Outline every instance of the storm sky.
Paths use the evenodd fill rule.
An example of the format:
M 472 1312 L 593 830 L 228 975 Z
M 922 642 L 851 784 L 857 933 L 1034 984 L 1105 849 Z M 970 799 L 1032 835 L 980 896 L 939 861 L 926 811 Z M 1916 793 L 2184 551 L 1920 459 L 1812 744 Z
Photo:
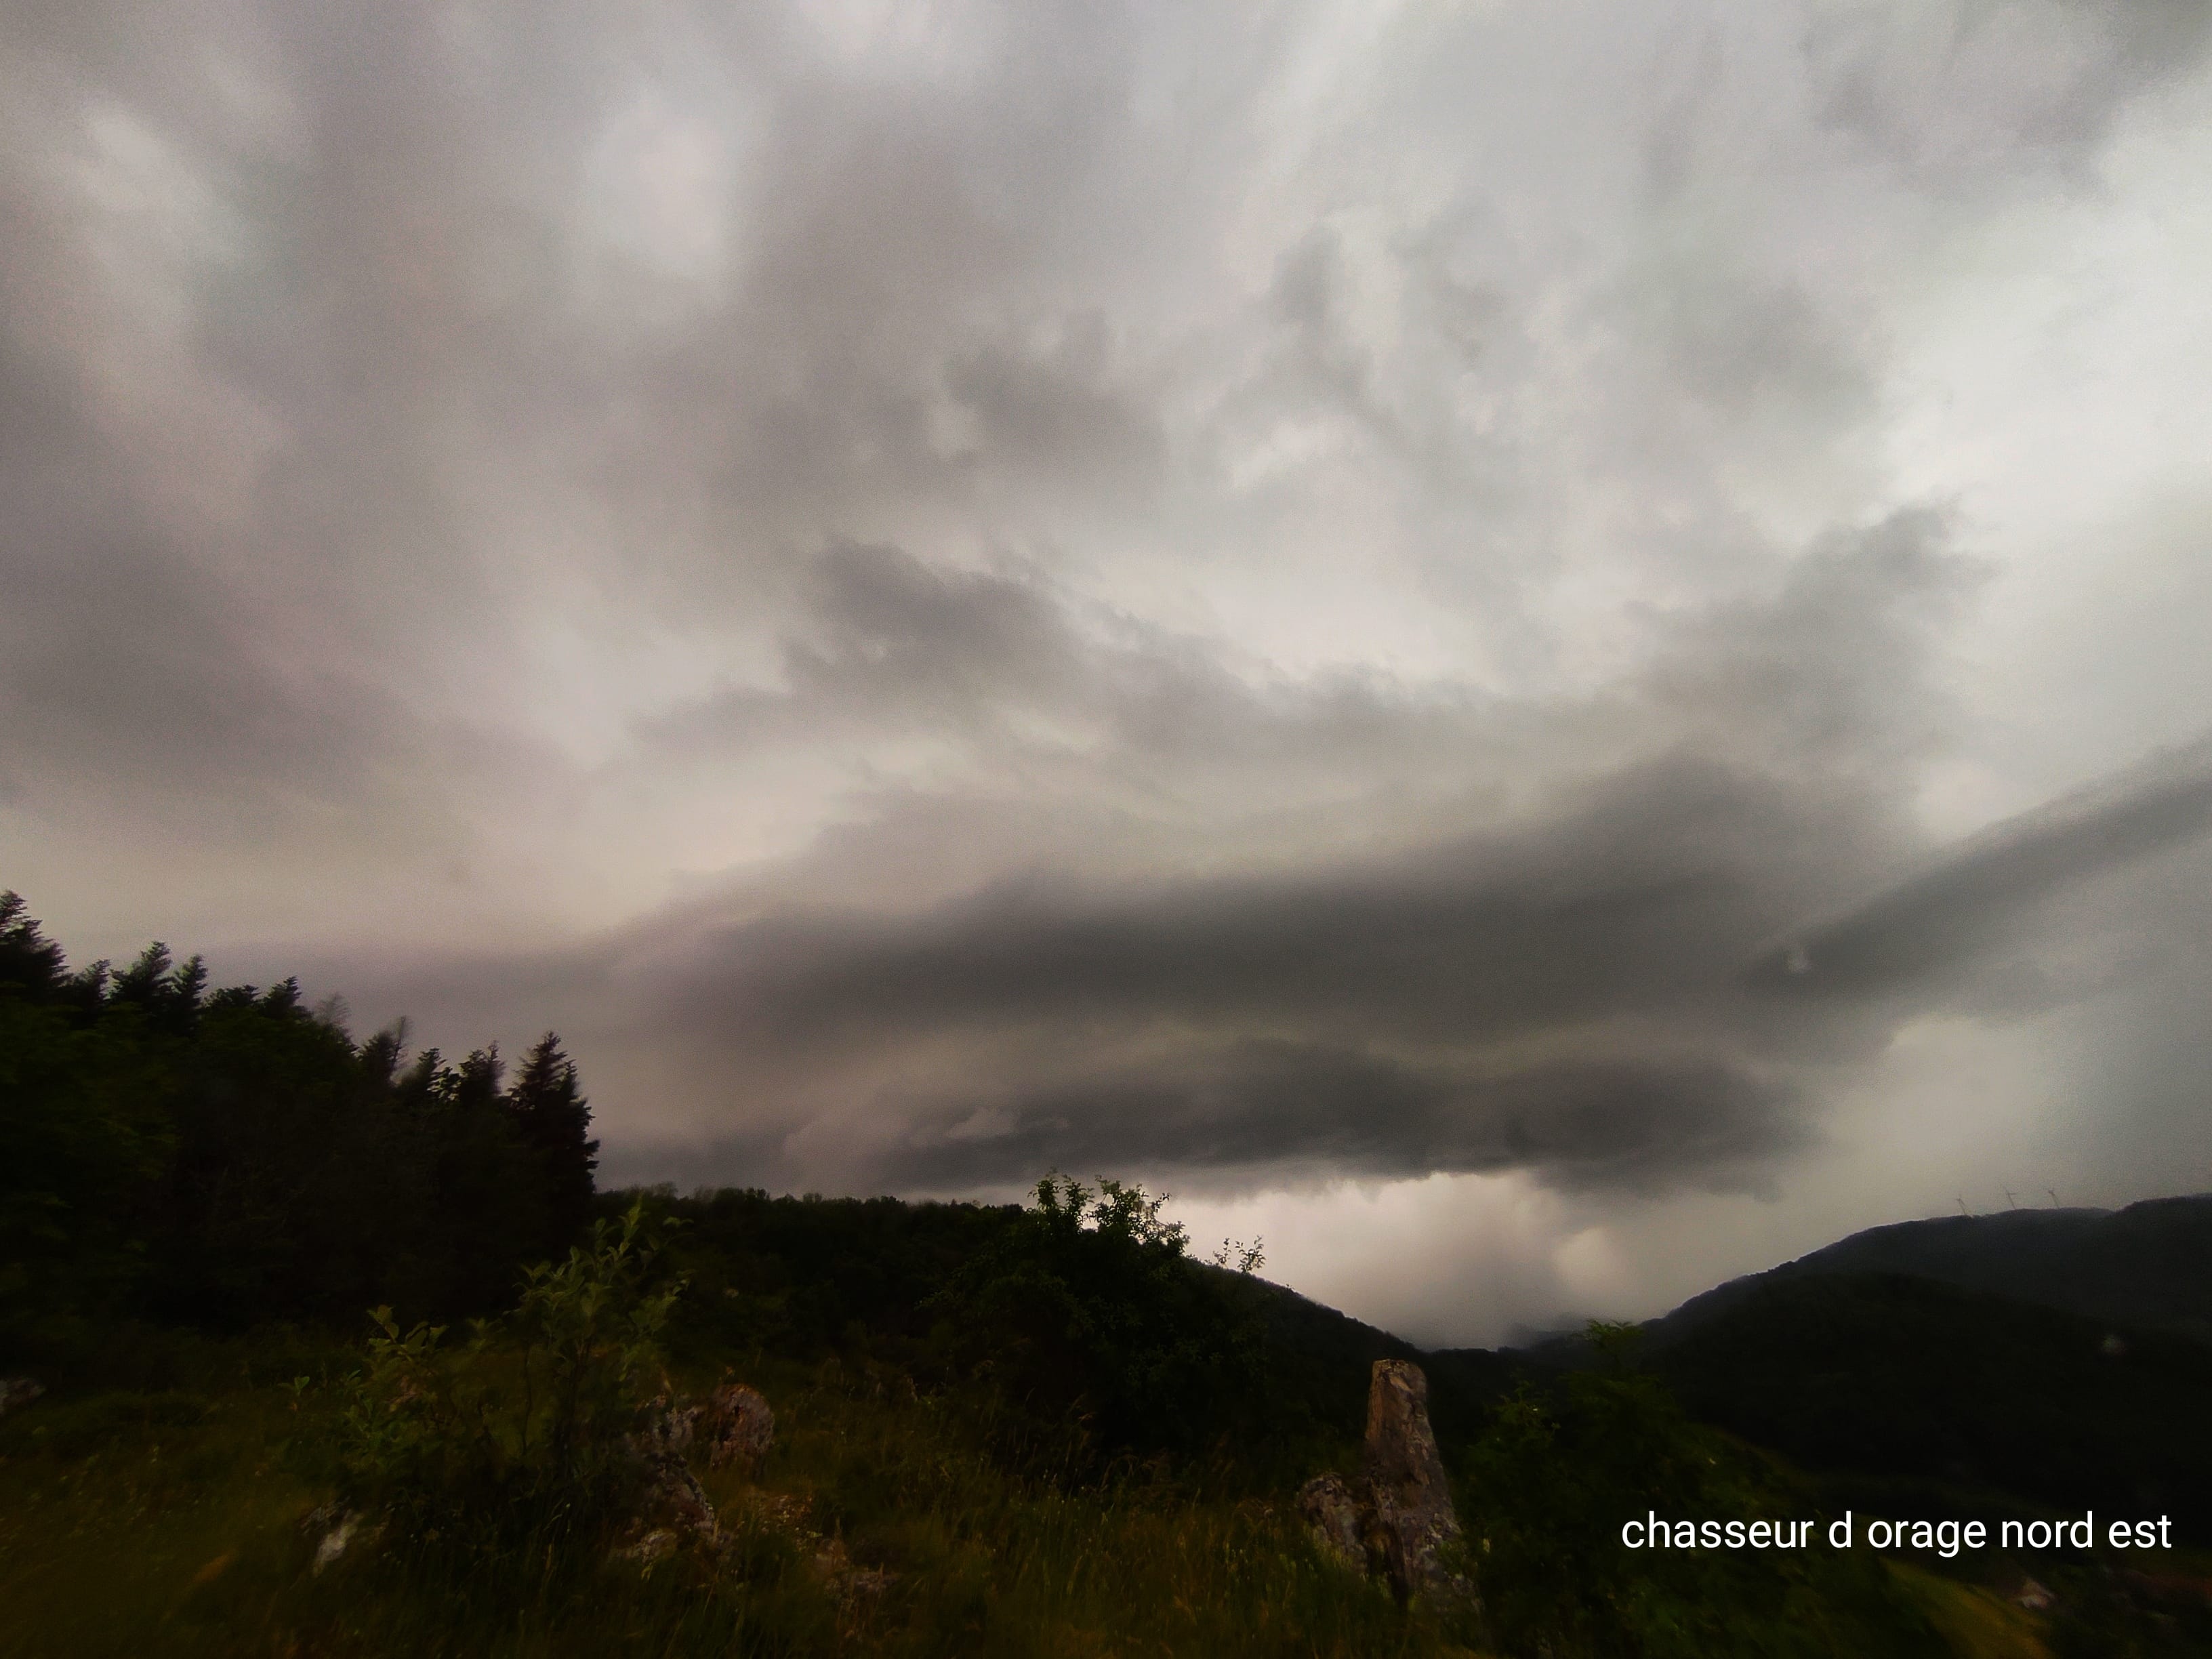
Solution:
M 1005 1196 L 1054 1167 L 1164 1185 L 1198 1235 L 1265 1237 L 1269 1275 L 1425 1341 L 1488 1341 L 1576 1314 L 1641 1315 L 1868 1224 L 2014 1202 L 2117 1202 L 2212 1182 L 2212 11 L 2199 0 L 1769 0 L 1731 5 L 882 3 L 568 5 L 0 0 L 0 874 L 80 962 L 164 939 L 232 979 L 282 975 L 452 1050 L 561 1029 L 593 1095 L 610 1179 Z

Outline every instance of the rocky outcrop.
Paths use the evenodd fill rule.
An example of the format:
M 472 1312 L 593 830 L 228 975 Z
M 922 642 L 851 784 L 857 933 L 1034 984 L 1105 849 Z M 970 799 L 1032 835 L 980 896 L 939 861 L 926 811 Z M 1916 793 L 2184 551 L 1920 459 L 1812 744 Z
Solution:
M 0 1377 L 0 1416 L 4 1416 L 8 1412 L 29 1404 L 46 1393 L 44 1386 L 33 1379 L 27 1376 Z
M 775 1439 L 775 1416 L 767 1399 L 756 1389 L 740 1383 L 726 1382 L 714 1391 L 703 1413 L 699 1431 L 708 1439 L 709 1468 L 736 1467 L 749 1475 L 757 1475 Z
M 1297 1496 L 1298 1509 L 1326 1554 L 1389 1583 L 1401 1600 L 1419 1595 L 1466 1595 L 1470 1588 L 1443 1560 L 1444 1553 L 1462 1534 L 1449 1485 L 1427 1413 L 1425 1375 L 1407 1360 L 1377 1360 L 1372 1370 L 1362 1473 L 1352 1481 L 1328 1473 L 1309 1481 Z
M 1370 1570 L 1367 1539 L 1368 1506 L 1357 1486 L 1332 1473 L 1315 1477 L 1305 1484 L 1297 1495 L 1297 1507 L 1323 1553 L 1346 1565 L 1364 1571 Z
M 299 1519 L 301 1531 L 317 1540 L 312 1571 L 318 1577 L 358 1545 L 367 1545 L 382 1535 L 384 1525 L 373 1522 L 363 1514 L 334 1503 L 313 1509 Z
M 690 1458 L 703 1444 L 710 1468 L 737 1467 L 748 1475 L 757 1474 L 774 1440 L 775 1416 L 764 1395 L 746 1385 L 725 1382 L 705 1403 L 687 1402 L 664 1391 L 643 1427 L 629 1437 L 628 1449 L 635 1462 L 641 1498 L 619 1555 L 649 1569 L 688 1543 L 719 1548 L 724 1541 L 720 1518 L 692 1470 Z
M 1425 1373 L 1407 1361 L 1385 1359 L 1375 1364 L 1370 1386 L 1364 1474 L 1383 1547 L 1385 1573 L 1401 1594 L 1447 1590 L 1458 1587 L 1439 1560 L 1440 1550 L 1460 1539 L 1461 1530 L 1447 1478 L 1428 1416 Z
M 664 1530 L 674 1537 L 694 1535 L 712 1539 L 718 1528 L 714 1508 L 689 1466 L 688 1456 L 705 1409 L 695 1404 L 671 1403 L 664 1395 L 644 1427 L 629 1437 L 629 1449 L 637 1466 L 643 1498 L 632 1530 L 648 1537 Z
M 318 1543 L 311 1570 L 315 1576 L 319 1576 L 344 1555 L 360 1533 L 362 1522 L 360 1515 L 349 1513 L 341 1517 L 322 1536 Z

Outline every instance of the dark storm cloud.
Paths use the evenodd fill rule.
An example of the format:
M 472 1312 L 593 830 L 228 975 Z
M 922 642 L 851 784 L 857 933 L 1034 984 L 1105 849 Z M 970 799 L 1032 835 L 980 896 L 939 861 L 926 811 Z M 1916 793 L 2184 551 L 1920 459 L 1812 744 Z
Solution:
M 1024 349 L 1004 343 L 987 343 L 947 364 L 945 384 L 953 398 L 976 417 L 975 456 L 992 455 L 1024 472 L 1071 486 L 1146 490 L 1155 486 L 1168 467 L 1167 443 L 1156 415 L 1140 400 L 1111 382 L 1111 345 L 1103 318 L 1094 313 L 1071 319 L 1060 340 L 1043 349 Z
M 1235 789 L 1239 779 L 1308 776 L 1338 792 L 1412 775 L 1458 778 L 1522 740 L 1526 718 L 1460 685 L 1402 685 L 1384 676 L 1342 672 L 1316 677 L 1244 678 L 1215 641 L 1178 635 L 1097 606 L 1079 606 L 1044 573 L 1030 566 L 977 570 L 931 564 L 897 547 L 840 543 L 799 563 L 792 585 L 799 601 L 781 646 L 777 683 L 732 688 L 639 723 L 644 764 L 709 766 L 753 752 L 906 732 L 951 733 L 975 744 L 978 757 L 998 768 L 1074 769 L 1095 787 L 1128 779 L 1152 797 L 1209 798 Z
M 784 639 L 782 690 L 734 690 L 643 724 L 647 741 L 675 750 L 741 748 L 762 741 L 805 739 L 836 725 L 974 724 L 1013 707 L 1060 708 L 1079 692 L 1085 644 L 1039 586 L 1014 576 L 934 568 L 896 548 L 835 544 L 808 562 L 799 583 L 805 600 L 803 625 Z
M 1334 1024 L 1437 1039 L 1482 1039 L 1607 1013 L 1657 1013 L 1692 1000 L 1790 911 L 1793 866 L 1831 860 L 1863 827 L 1813 814 L 1772 785 L 1684 760 L 1609 781 L 1582 803 L 1510 836 L 1482 836 L 1375 866 L 1312 867 L 1280 878 L 1235 878 L 1093 896 L 1017 880 L 915 921 L 764 920 L 727 939 L 738 983 L 706 991 L 777 1043 L 842 1047 L 856 1035 L 996 1022 L 1257 1018 L 1308 1029 Z
M 1976 569 L 1947 549 L 1943 519 L 1922 512 L 1821 540 L 1767 599 L 1677 617 L 1638 688 L 1605 694 L 1603 725 L 1642 729 L 1642 755 L 1568 773 L 1506 817 L 1476 788 L 1459 799 L 1491 826 L 1362 848 L 1357 829 L 1274 871 L 1086 878 L 1032 842 L 1028 871 L 921 906 L 790 906 L 764 885 L 749 901 L 671 911 L 625 947 L 668 1044 L 702 1073 L 750 1079 L 766 1116 L 791 1109 L 796 1138 L 749 1137 L 744 1157 L 766 1168 L 828 1157 L 895 1186 L 939 1188 L 1088 1158 L 1247 1180 L 1329 1165 L 1374 1175 L 1526 1166 L 1564 1187 L 1743 1184 L 1771 1158 L 1817 1136 L 1817 1099 L 1796 1072 L 1880 1048 L 1889 1025 L 1854 1013 L 1777 1006 L 1743 976 L 1765 941 L 1847 899 L 1920 845 L 1886 779 L 1926 737 L 1938 619 Z M 788 720 L 963 718 L 1001 702 L 1036 709 L 1081 704 L 1133 745 L 1123 704 L 1160 696 L 1158 641 L 1102 647 L 1039 589 L 1013 578 L 934 572 L 890 550 L 842 549 L 823 561 L 817 621 L 842 629 L 781 693 L 756 698 Z M 1569 745 L 1587 711 L 1432 707 L 1370 687 L 1370 749 L 1436 757 L 1457 736 L 1479 754 L 1517 721 Z M 1345 737 L 1316 708 L 1222 676 L 1184 684 L 1185 714 L 1273 735 L 1279 759 L 1331 755 Z M 845 849 L 854 891 L 872 890 L 865 838 Z
M 2212 743 L 2202 742 L 2142 765 L 2094 789 L 2008 822 L 1936 863 L 1934 867 L 1763 954 L 1750 970 L 1754 984 L 1810 997 L 1868 997 L 1908 989 L 2009 944 L 2020 944 L 2018 931 L 2048 902 L 2086 882 L 2212 834 Z
M 1777 785 L 1684 761 L 1625 777 L 1516 835 L 1463 842 L 1403 862 L 1086 896 L 1041 884 L 1010 886 L 908 919 L 792 915 L 709 932 L 660 962 L 665 1033 L 732 1075 L 805 1081 L 808 1131 L 749 1139 L 744 1167 L 799 1172 L 829 1161 L 909 1191 L 1017 1180 L 1049 1165 L 1171 1172 L 1206 1185 L 1336 1173 L 1386 1176 L 1524 1167 L 1561 1189 L 1757 1186 L 1775 1158 L 1819 1138 L 1823 1068 L 1878 1051 L 1908 1015 L 1977 1005 L 1979 974 L 2040 943 L 2037 907 L 2058 889 L 2200 838 L 2212 827 L 2212 784 L 2197 773 L 2122 788 L 2093 811 L 2037 811 L 1948 856 L 1932 872 L 1777 951 L 1759 944 L 1887 845 L 1889 826 Z M 932 1081 L 949 1048 L 957 1081 Z
M 1492 1077 L 1292 1041 L 1247 1040 L 1219 1051 L 1178 1055 L 1176 1066 L 1073 1083 L 1006 1103 L 965 1099 L 891 1152 L 884 1174 L 903 1184 L 942 1191 L 980 1183 L 1018 1184 L 1047 1167 L 1173 1173 L 1206 1183 L 1230 1177 L 1398 1177 L 1528 1168 L 1559 1188 L 1645 1188 L 1747 1180 L 1805 1138 L 1785 1086 L 1713 1065 L 1559 1063 Z

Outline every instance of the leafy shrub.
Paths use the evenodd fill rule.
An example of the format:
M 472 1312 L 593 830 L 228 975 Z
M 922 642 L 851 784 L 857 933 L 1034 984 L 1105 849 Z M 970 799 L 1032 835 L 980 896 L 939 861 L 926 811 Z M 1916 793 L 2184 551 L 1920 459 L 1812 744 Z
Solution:
M 948 1317 L 939 1331 L 974 1374 L 988 1381 L 1010 1412 L 1017 1441 L 1085 1463 L 1095 1453 L 1190 1451 L 1235 1432 L 1264 1379 L 1262 1321 L 1238 1279 L 1260 1265 L 1257 1248 L 1243 1253 L 1237 1271 L 1205 1267 L 1189 1258 L 1184 1228 L 1161 1218 L 1165 1198 L 1110 1179 L 1093 1188 L 1051 1174 L 1038 1183 L 1033 1204 L 953 1277 L 933 1302 Z
M 1690 1421 L 1661 1382 L 1630 1364 L 1634 1328 L 1596 1323 L 1589 1328 L 1603 1368 L 1564 1376 L 1548 1390 L 1525 1384 L 1500 1407 L 1464 1460 L 1469 1540 L 1494 1638 L 1509 1652 L 1540 1648 L 1559 1656 L 1644 1656 L 1931 1654 L 1942 1650 L 1923 1618 L 1902 1601 L 1872 1553 L 1826 1550 L 1723 1553 L 1624 1547 L 1622 1525 L 1653 1512 L 1670 1520 L 1814 1520 L 1817 1510 L 1804 1485 L 1742 1444 Z
M 639 1201 L 617 1222 L 598 1222 L 590 1247 L 574 1249 L 564 1261 L 530 1267 L 519 1307 L 502 1319 L 472 1321 L 469 1339 L 457 1347 L 444 1343 L 447 1327 L 420 1323 L 403 1332 L 386 1307 L 372 1315 L 379 1328 L 338 1421 L 343 1499 L 386 1521 L 400 1539 L 496 1547 L 526 1538 L 581 1543 L 599 1537 L 625 1514 L 646 1473 L 629 1439 L 643 1425 L 659 1367 L 659 1338 L 683 1286 L 680 1281 L 656 1284 L 657 1229 Z

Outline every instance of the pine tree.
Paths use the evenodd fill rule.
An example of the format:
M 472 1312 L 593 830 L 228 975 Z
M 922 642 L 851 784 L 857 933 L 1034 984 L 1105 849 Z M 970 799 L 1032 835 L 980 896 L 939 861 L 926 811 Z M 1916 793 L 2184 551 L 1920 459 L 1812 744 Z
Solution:
M 557 1034 L 549 1031 L 528 1053 L 507 1098 L 521 1135 L 539 1158 L 549 1200 L 548 1254 L 557 1255 L 582 1237 L 589 1223 L 599 1141 L 590 1137 L 591 1111 L 580 1092 L 577 1068 L 562 1050 Z
M 38 921 L 27 916 L 25 901 L 14 890 L 0 891 L 0 986 L 9 986 L 33 1000 L 46 1000 L 56 996 L 66 981 L 62 947 L 45 938 Z

